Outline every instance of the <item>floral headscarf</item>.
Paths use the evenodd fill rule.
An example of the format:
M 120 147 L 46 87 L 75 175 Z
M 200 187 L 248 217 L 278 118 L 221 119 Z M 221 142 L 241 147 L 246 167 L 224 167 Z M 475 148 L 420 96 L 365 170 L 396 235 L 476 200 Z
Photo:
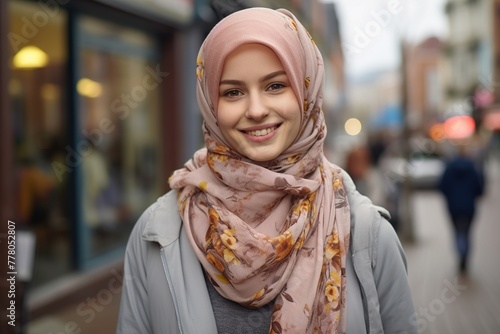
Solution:
M 189 239 L 212 284 L 222 296 L 248 307 L 258 308 L 274 300 L 274 305 L 270 333 L 346 333 L 346 289 L 345 266 L 349 242 L 350 214 L 340 170 L 323 156 L 323 147 L 326 131 L 324 116 L 321 109 L 324 71 L 322 56 L 308 32 L 290 12 L 282 9 L 250 8 L 230 15 L 217 24 L 203 43 L 197 59 L 197 98 L 204 119 L 203 128 L 206 148 L 199 150 L 184 168 L 176 171 L 170 179 L 170 187 L 179 190 L 179 210 Z M 225 59 L 236 48 L 247 43 L 258 43 L 269 47 L 279 57 L 301 107 L 301 130 L 291 146 L 275 159 L 264 163 L 256 162 L 241 155 L 228 144 L 217 125 L 217 106 L 219 94 L 219 83 Z

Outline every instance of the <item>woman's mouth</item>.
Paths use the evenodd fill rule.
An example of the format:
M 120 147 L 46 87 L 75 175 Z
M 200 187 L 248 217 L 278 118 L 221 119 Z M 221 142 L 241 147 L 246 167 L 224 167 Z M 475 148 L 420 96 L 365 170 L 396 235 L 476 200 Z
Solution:
M 260 129 L 252 130 L 242 131 L 246 138 L 254 142 L 261 143 L 259 142 L 264 142 L 272 138 L 277 132 L 277 130 L 280 126 L 280 124 L 276 125 L 270 126 L 269 127 Z
M 267 128 L 263 129 L 250 131 L 246 131 L 246 133 L 252 136 L 259 137 L 267 135 L 272 132 L 278 128 L 278 126 L 274 126 Z

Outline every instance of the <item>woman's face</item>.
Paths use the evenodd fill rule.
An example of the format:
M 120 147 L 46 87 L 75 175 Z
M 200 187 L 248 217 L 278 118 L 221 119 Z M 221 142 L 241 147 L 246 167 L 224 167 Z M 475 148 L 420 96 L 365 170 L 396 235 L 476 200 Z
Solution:
M 242 155 L 255 161 L 268 161 L 274 159 L 290 146 L 299 133 L 301 118 L 301 113 L 299 104 L 283 67 L 277 55 L 268 47 L 258 44 L 246 44 L 238 48 L 227 56 L 223 69 L 220 82 L 217 116 L 219 128 L 227 142 Z

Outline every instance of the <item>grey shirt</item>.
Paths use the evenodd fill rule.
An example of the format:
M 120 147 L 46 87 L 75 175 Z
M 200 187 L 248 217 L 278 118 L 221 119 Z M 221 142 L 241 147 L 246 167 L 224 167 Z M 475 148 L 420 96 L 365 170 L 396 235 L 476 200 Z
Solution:
M 210 282 L 206 279 L 207 287 L 214 313 L 218 334 L 268 334 L 270 326 L 273 307 L 273 301 L 258 309 L 251 309 L 244 307 L 237 303 L 226 299 L 219 294 Z M 349 251 L 347 257 L 346 270 L 347 276 L 352 278 L 347 281 L 347 326 L 349 333 L 366 334 L 366 327 L 363 310 L 364 309 L 354 306 L 362 304 L 362 297 L 360 289 L 359 282 L 354 274 L 354 270 L 351 258 L 351 252 Z

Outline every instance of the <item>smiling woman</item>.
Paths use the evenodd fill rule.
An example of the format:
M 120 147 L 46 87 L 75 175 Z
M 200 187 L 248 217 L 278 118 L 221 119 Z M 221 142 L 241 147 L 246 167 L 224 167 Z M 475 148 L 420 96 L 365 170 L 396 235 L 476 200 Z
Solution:
M 414 311 L 405 269 L 404 253 L 394 231 L 369 200 L 357 192 L 349 176 L 325 158 L 323 151 L 326 129 L 322 108 L 324 69 L 323 59 L 311 36 L 293 14 L 283 9 L 250 8 L 230 15 L 217 24 L 204 41 L 197 59 L 197 99 L 203 118 L 204 147 L 170 177 L 169 184 L 173 190 L 158 200 L 141 218 L 132 233 L 126 252 L 125 274 L 135 279 L 124 281 L 118 333 L 360 333 L 417 333 L 410 319 Z M 378 254 L 376 261 L 370 254 Z M 250 323 L 246 319 L 260 319 Z

